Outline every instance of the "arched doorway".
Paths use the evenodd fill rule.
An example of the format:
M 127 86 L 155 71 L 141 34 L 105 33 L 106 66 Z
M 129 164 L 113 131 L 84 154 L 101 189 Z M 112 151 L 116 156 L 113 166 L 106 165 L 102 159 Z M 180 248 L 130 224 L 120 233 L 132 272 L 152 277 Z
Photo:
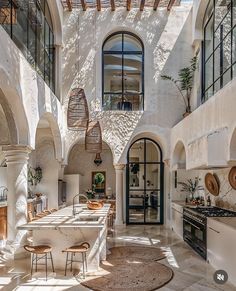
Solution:
M 164 166 L 161 147 L 156 142 L 148 138 L 141 138 L 132 143 L 128 151 L 127 157 L 126 180 L 126 224 L 163 224 L 164 179 Z

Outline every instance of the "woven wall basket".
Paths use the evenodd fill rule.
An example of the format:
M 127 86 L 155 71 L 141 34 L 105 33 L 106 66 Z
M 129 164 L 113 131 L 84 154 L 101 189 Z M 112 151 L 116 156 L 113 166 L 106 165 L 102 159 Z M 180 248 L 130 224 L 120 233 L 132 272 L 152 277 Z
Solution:
M 102 149 L 102 136 L 100 124 L 98 121 L 90 121 L 86 132 L 85 141 L 85 150 L 91 153 L 101 153 Z
M 236 167 L 232 167 L 228 175 L 228 179 L 231 186 L 235 191 L 236 189 Z
M 67 118 L 67 125 L 69 130 L 83 131 L 87 129 L 87 127 L 89 119 L 89 112 L 88 108 L 87 101 L 84 91 L 82 88 L 73 88 L 71 92 L 68 105 Z
M 207 189 L 212 195 L 217 196 L 219 195 L 219 191 L 220 187 L 219 183 L 218 178 L 215 174 L 207 173 L 205 177 L 205 185 Z

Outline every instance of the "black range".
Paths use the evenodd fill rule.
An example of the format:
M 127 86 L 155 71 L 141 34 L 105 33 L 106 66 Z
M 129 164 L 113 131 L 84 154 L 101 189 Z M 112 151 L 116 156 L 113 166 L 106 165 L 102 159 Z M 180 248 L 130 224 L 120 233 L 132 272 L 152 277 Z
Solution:
M 197 252 L 205 259 L 207 255 L 207 241 L 206 237 L 207 237 L 206 233 L 207 227 L 207 217 L 236 217 L 236 212 L 216 207 L 184 207 L 183 214 L 183 237 L 186 242 Z

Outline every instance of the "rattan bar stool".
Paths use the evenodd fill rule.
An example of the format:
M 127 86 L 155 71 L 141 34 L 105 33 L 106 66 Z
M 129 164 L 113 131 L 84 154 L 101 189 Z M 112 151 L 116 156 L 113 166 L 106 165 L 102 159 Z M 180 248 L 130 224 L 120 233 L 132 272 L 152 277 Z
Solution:
M 31 253 L 31 275 L 32 277 L 33 268 L 35 264 L 35 270 L 37 273 L 38 265 L 45 265 L 46 271 L 46 281 L 47 279 L 47 271 L 48 269 L 47 262 L 49 258 L 51 261 L 52 268 L 53 272 L 55 272 L 54 269 L 53 261 L 51 251 L 52 251 L 52 247 L 48 245 L 39 245 L 33 246 L 29 245 L 25 245 L 24 248 L 27 251 Z M 45 259 L 44 263 L 38 263 L 39 260 L 43 260 L 41 259 Z
M 82 264 L 83 276 L 85 279 L 85 266 L 87 272 L 87 251 L 89 250 L 90 246 L 91 245 L 87 242 L 85 242 L 79 245 L 72 246 L 62 251 L 62 252 L 66 252 L 66 258 L 65 271 L 65 275 L 66 277 L 67 270 L 67 266 L 70 265 L 70 270 L 72 273 L 72 266 L 73 262 L 81 262 Z M 82 260 L 83 261 L 74 260 L 75 253 L 76 254 L 81 254 Z M 70 253 L 70 257 L 69 259 L 69 255 Z

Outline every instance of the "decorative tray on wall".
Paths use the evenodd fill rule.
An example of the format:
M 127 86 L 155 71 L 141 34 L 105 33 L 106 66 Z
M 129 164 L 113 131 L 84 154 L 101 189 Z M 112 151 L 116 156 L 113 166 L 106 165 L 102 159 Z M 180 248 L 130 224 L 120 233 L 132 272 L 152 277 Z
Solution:
M 236 167 L 232 167 L 228 175 L 228 179 L 231 186 L 235 191 L 236 189 Z
M 205 185 L 207 189 L 212 195 L 217 196 L 219 195 L 220 185 L 218 178 L 216 174 L 207 173 L 205 177 Z

